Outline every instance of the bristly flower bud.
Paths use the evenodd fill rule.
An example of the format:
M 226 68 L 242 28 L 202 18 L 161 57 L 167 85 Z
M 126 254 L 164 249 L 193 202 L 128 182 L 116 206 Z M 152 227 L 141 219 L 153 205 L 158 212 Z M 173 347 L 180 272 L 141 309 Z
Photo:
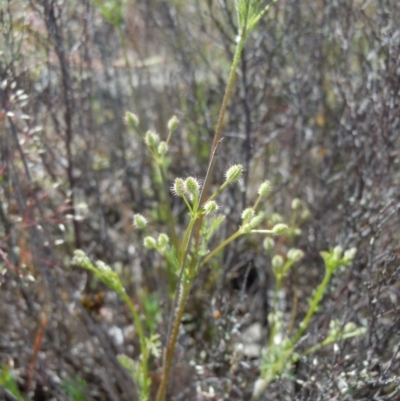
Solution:
M 247 208 L 244 210 L 243 211 L 241 216 L 244 223 L 246 223 L 250 221 L 254 216 L 255 212 L 253 208 Z
M 273 224 L 275 224 L 282 223 L 283 219 L 283 218 L 280 214 L 276 213 L 274 213 L 272 214 L 270 219 Z
M 199 197 L 200 189 L 200 184 L 198 180 L 194 177 L 189 177 L 185 180 L 184 185 L 186 193 L 190 196 L 191 200 L 193 200 Z
M 231 183 L 238 181 L 241 177 L 244 169 L 242 165 L 239 164 L 231 166 L 225 173 L 225 176 L 226 182 Z
M 135 214 L 133 218 L 133 222 L 135 227 L 139 229 L 144 229 L 147 225 L 147 220 L 143 215 L 139 214 Z
M 172 133 L 173 132 L 175 131 L 179 123 L 179 122 L 178 118 L 174 115 L 169 120 L 167 124 L 168 131 Z
M 148 236 L 144 238 L 143 243 L 144 247 L 147 249 L 152 249 L 156 248 L 157 244 L 155 239 L 153 237 L 149 236 Z
M 183 197 L 185 194 L 185 183 L 183 179 L 181 178 L 176 178 L 171 188 L 171 192 L 172 192 L 174 196 L 181 197 Z
M 158 153 L 160 156 L 164 156 L 167 153 L 168 147 L 167 143 L 165 141 L 161 141 L 158 146 Z
M 266 237 L 263 242 L 263 248 L 269 252 L 271 252 L 274 248 L 275 244 L 274 240 L 270 237 Z
M 205 214 L 207 215 L 215 213 L 218 209 L 218 206 L 216 202 L 212 200 L 211 201 L 207 201 L 204 205 Z
M 151 131 L 147 131 L 144 140 L 145 144 L 150 148 L 156 149 L 158 146 L 160 142 L 160 138 L 158 134 Z
M 297 210 L 301 205 L 301 200 L 298 198 L 296 198 L 292 200 L 291 206 L 293 210 Z
M 253 230 L 254 229 L 261 223 L 264 218 L 264 214 L 263 213 L 259 213 L 258 215 L 254 217 L 250 220 L 249 224 Z
M 162 234 L 159 234 L 157 242 L 160 247 L 166 247 L 169 243 L 169 236 L 164 233 L 160 233 Z
M 287 254 L 288 259 L 293 261 L 296 262 L 300 260 L 304 256 L 304 252 L 302 250 L 294 248 L 293 248 L 289 250 Z
M 286 224 L 280 223 L 278 224 L 276 224 L 272 229 L 272 234 L 277 236 L 285 234 L 288 232 L 288 227 Z
M 260 186 L 258 190 L 258 194 L 263 197 L 264 197 L 269 194 L 272 188 L 270 181 L 264 181 Z
M 272 265 L 274 269 L 279 269 L 283 267 L 284 261 L 283 257 L 280 255 L 275 255 L 272 260 Z
M 139 128 L 139 125 L 140 121 L 137 115 L 133 113 L 129 112 L 126 112 L 125 116 L 125 120 L 126 124 L 130 126 L 130 128 L 134 129 L 135 130 Z

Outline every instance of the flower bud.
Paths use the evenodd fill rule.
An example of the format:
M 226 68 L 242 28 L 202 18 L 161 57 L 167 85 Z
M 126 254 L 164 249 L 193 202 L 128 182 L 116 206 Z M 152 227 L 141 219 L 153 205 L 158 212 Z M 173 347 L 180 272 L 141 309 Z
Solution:
M 152 249 L 156 248 L 157 244 L 156 245 L 156 240 L 152 237 L 150 236 L 144 237 L 143 244 L 146 249 Z
M 158 134 L 151 131 L 147 131 L 144 140 L 145 144 L 150 148 L 154 148 L 153 149 L 157 148 L 160 142 L 160 138 Z
M 164 156 L 167 153 L 168 147 L 167 143 L 165 141 L 161 141 L 158 146 L 158 150 L 157 148 L 158 153 L 160 156 Z
M 169 120 L 167 124 L 167 127 L 169 132 L 173 132 L 175 131 L 177 127 L 179 122 L 178 118 L 174 115 Z
M 288 259 L 289 259 L 295 262 L 300 260 L 304 255 L 304 253 L 302 250 L 293 248 L 289 250 L 287 254 Z
M 138 116 L 135 114 L 130 112 L 126 112 L 125 117 L 125 121 L 128 126 L 129 124 L 129 127 L 135 130 L 138 129 L 140 121 L 139 120 Z
M 218 205 L 217 204 L 215 201 L 211 200 L 212 201 L 207 201 L 204 205 L 205 215 L 206 213 L 206 215 L 215 213 L 218 209 Z
M 169 236 L 164 233 L 160 233 L 162 234 L 159 234 L 157 242 L 160 247 L 166 247 L 169 243 Z
M 288 227 L 286 224 L 280 223 L 278 224 L 276 224 L 272 229 L 272 234 L 277 236 L 285 234 L 288 232 Z
M 144 229 L 147 225 L 147 220 L 143 215 L 139 214 L 135 214 L 133 218 L 133 222 L 135 227 L 139 229 Z
M 271 252 L 274 248 L 275 244 L 274 240 L 270 237 L 266 237 L 263 242 L 263 248 L 269 252 Z
M 262 221 L 264 217 L 265 216 L 261 213 L 251 219 L 249 223 L 252 229 L 256 228 Z
M 255 213 L 253 208 L 246 208 L 242 213 L 241 217 L 242 217 L 243 222 L 247 222 L 251 220 L 254 216 Z
M 282 256 L 280 255 L 275 255 L 272 260 L 272 266 L 274 269 L 278 269 L 282 268 L 284 264 L 284 260 Z
M 239 164 L 231 166 L 225 173 L 225 176 L 226 182 L 232 183 L 233 182 L 238 181 L 241 177 L 244 169 L 242 165 Z
M 248 222 L 247 224 L 243 224 L 240 228 L 241 233 L 246 234 L 250 233 L 252 229 L 251 225 Z
M 296 198 L 292 200 L 291 206 L 293 210 L 297 210 L 301 205 L 301 200 L 298 198 Z
M 200 190 L 200 184 L 198 180 L 194 177 L 189 177 L 184 181 L 185 190 L 190 196 L 192 200 L 198 198 Z
M 172 194 L 179 197 L 183 197 L 185 194 L 185 184 L 183 179 L 181 178 L 176 178 L 171 188 Z
M 258 194 L 263 197 L 270 193 L 271 189 L 272 189 L 272 185 L 271 185 L 270 181 L 264 181 L 260 186 L 258 190 Z

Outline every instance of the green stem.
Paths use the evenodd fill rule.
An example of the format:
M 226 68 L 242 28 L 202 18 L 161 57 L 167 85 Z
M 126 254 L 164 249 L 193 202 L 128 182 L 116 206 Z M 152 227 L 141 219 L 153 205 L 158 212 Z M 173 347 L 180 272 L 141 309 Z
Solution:
M 156 401 L 164 401 L 169 373 L 175 347 L 180 324 L 184 309 L 191 285 L 185 285 L 182 281 L 183 273 L 186 263 L 187 255 L 190 250 L 188 245 L 194 234 L 195 238 L 195 243 L 196 249 L 199 245 L 200 239 L 200 232 L 203 220 L 201 215 L 195 230 L 192 226 L 188 232 L 188 238 L 186 247 L 183 251 L 182 262 L 180 276 L 178 280 L 178 285 L 182 285 L 184 289 L 182 296 L 179 299 L 177 312 L 175 316 L 171 335 L 168 334 L 169 341 L 164 360 L 162 381 L 157 394 Z M 244 46 L 246 38 L 246 30 L 242 29 L 240 39 L 236 47 L 234 56 L 229 75 L 227 85 L 221 106 L 210 154 L 210 158 L 206 176 L 199 201 L 197 207 L 193 209 L 193 214 L 197 216 L 198 208 L 201 207 L 207 198 L 209 188 L 213 175 L 216 150 L 221 140 L 221 136 L 224 118 L 233 87 L 236 73 L 240 60 L 240 56 Z M 205 264 L 210 258 L 230 242 L 242 234 L 238 232 L 225 241 L 205 258 L 199 268 Z M 195 264 L 195 257 L 191 262 Z M 177 299 L 175 295 L 174 305 Z
M 192 217 L 186 230 L 184 236 L 182 240 L 180 252 L 181 255 L 185 255 L 189 250 L 189 239 L 191 238 L 191 234 L 193 230 L 194 225 L 197 219 L 194 217 Z M 179 258 L 178 260 L 179 260 L 181 264 L 181 268 L 185 267 L 184 266 L 183 263 L 183 259 Z
M 326 269 L 325 275 L 323 280 L 316 290 L 314 297 L 311 302 L 309 309 L 306 315 L 301 323 L 299 328 L 296 333 L 291 342 L 291 346 L 294 346 L 299 340 L 308 326 L 311 319 L 317 309 L 319 304 L 322 299 L 324 292 L 332 276 L 332 272 L 328 269 Z
M 278 297 L 281 286 L 282 279 L 276 275 L 276 284 L 275 284 L 273 300 L 272 312 L 274 315 L 274 319 L 271 324 L 270 330 L 269 341 L 269 346 L 272 347 L 274 342 L 274 340 L 276 333 L 276 326 L 275 322 L 278 303 Z
M 199 270 L 214 256 L 230 243 L 242 235 L 242 233 L 239 229 L 238 231 L 228 238 L 222 242 L 207 255 L 200 264 L 199 266 Z
M 146 345 L 146 341 L 144 333 L 140 319 L 137 311 L 131 300 L 123 288 L 119 292 L 119 294 L 128 307 L 133 317 L 139 339 L 141 353 L 142 357 L 141 362 L 141 371 L 145 388 L 144 387 L 144 392 L 148 395 L 148 369 L 147 362 L 148 351 Z

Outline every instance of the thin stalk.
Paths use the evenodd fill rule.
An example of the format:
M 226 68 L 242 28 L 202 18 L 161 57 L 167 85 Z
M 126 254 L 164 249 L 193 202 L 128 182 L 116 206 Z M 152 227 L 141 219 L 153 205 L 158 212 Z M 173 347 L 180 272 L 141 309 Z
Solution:
M 199 266 L 199 270 L 214 256 L 230 243 L 242 235 L 242 233 L 239 229 L 238 231 L 228 238 L 222 242 L 207 255 L 200 264 Z
M 174 339 L 173 333 L 171 334 L 172 327 L 179 327 L 181 323 L 183 311 L 179 314 L 179 305 L 176 315 L 175 312 L 175 306 L 180 298 L 179 304 L 182 303 L 179 292 L 182 285 L 182 280 L 187 258 L 190 250 L 190 244 L 192 240 L 194 232 L 194 225 L 197 219 L 196 215 L 197 215 L 199 207 L 202 205 L 202 200 L 204 196 L 204 185 L 200 195 L 200 200 L 197 202 L 196 207 L 192 211 L 193 216 L 190 221 L 182 242 L 182 246 L 180 250 L 182 257 L 180 270 L 174 298 L 172 305 L 171 315 L 169 319 L 169 325 L 167 335 L 168 347 L 164 357 L 163 370 L 163 377 L 157 397 L 161 394 L 159 399 L 163 400 L 165 395 L 166 387 L 168 380 L 169 372 L 176 343 L 176 335 Z M 218 142 L 211 155 L 211 160 L 207 170 L 206 180 L 208 176 L 209 176 L 215 161 L 215 157 L 219 142 Z M 195 263 L 195 258 L 193 258 L 193 263 Z M 172 348 L 172 352 L 168 351 Z M 164 385 L 164 389 L 160 388 Z M 202 219 L 203 215 L 199 217 Z
M 201 201 L 205 201 L 207 198 L 211 181 L 213 174 L 214 168 L 214 164 L 211 165 L 212 157 L 216 148 L 221 138 L 224 116 L 225 116 L 228 103 L 231 97 L 231 95 L 234 85 L 236 75 L 236 71 L 240 62 L 240 56 L 244 46 L 246 38 L 246 34 L 244 30 L 241 35 L 234 54 L 233 60 L 230 71 L 226 88 L 222 102 L 211 149 L 211 153 L 209 165 L 209 173 L 206 178 L 203 187 L 203 195 Z M 196 236 L 196 243 L 198 243 L 198 239 L 201 227 L 200 224 L 197 229 Z
M 247 10 L 243 25 L 240 28 L 240 36 L 235 51 L 230 71 L 226 88 L 222 102 L 210 153 L 209 163 L 206 176 L 198 204 L 193 210 L 193 215 L 195 216 L 208 197 L 209 189 L 213 175 L 215 163 L 216 150 L 221 139 L 224 118 L 229 100 L 230 100 L 235 80 L 236 72 L 240 62 L 240 57 L 246 40 L 247 34 L 248 13 L 250 2 L 247 5 Z M 157 394 L 156 401 L 163 401 L 165 397 L 167 383 L 180 324 L 191 285 L 185 285 L 182 281 L 183 273 L 188 255 L 191 239 L 194 234 L 195 240 L 195 249 L 198 249 L 200 241 L 200 233 L 203 221 L 203 216 L 200 217 L 195 228 L 191 228 L 189 232 L 187 245 L 183 254 L 180 276 L 178 280 L 178 286 L 183 285 L 183 293 L 178 302 L 178 308 L 175 316 L 171 335 L 166 352 L 164 356 L 164 364 L 162 381 Z M 203 266 L 218 252 L 235 239 L 241 235 L 240 230 L 213 250 L 200 264 L 199 269 Z M 191 269 L 194 270 L 197 261 L 193 256 Z M 173 308 L 171 316 L 173 320 L 174 312 Z M 177 295 L 175 295 L 174 304 L 176 303 Z
M 179 240 L 175 228 L 175 223 L 174 219 L 168 198 L 169 193 L 166 175 L 163 167 L 161 163 L 158 163 L 158 165 L 160 172 L 162 183 L 164 199 L 167 215 L 168 224 L 171 237 L 172 243 L 178 253 L 178 259 L 180 255 Z
M 178 302 L 177 310 L 172 330 L 171 335 L 164 357 L 164 364 L 162 380 L 156 396 L 156 401 L 164 401 L 165 395 L 167 388 L 168 379 L 172 363 L 175 346 L 179 332 L 180 323 L 185 309 L 187 299 L 191 288 L 192 282 L 188 283 L 182 283 L 182 292 Z
M 308 311 L 306 315 L 301 323 L 299 328 L 296 333 L 291 342 L 291 345 L 294 346 L 299 340 L 308 326 L 310 321 L 312 317 L 316 311 L 319 304 L 323 296 L 325 290 L 332 276 L 332 272 L 328 269 L 327 269 L 323 280 L 316 290 L 315 295 L 311 303 Z
M 282 278 L 280 278 L 276 277 L 276 284 L 275 284 L 273 300 L 272 312 L 274 315 L 274 319 L 275 320 L 276 314 L 278 303 L 278 298 L 279 292 L 281 288 Z M 276 333 L 276 326 L 275 321 L 271 323 L 269 339 L 269 346 L 271 347 L 273 344 Z
M 144 334 L 142 325 L 137 311 L 131 300 L 127 294 L 124 290 L 120 291 L 119 290 L 119 294 L 124 301 L 128 307 L 133 317 L 139 339 L 141 354 L 142 355 L 141 362 L 141 369 L 143 378 L 143 382 L 147 387 L 148 370 L 147 361 L 148 351 L 146 346 L 146 342 Z M 146 393 L 148 394 L 148 389 L 146 386 L 145 389 Z
M 184 237 L 183 236 L 180 252 L 180 254 L 182 254 L 186 253 L 186 250 L 189 250 L 189 246 L 190 242 L 189 239 L 191 238 L 191 234 L 193 230 L 194 225 L 197 219 L 194 217 L 192 217 L 189 223 L 188 227 L 185 232 Z M 181 269 L 183 265 L 183 260 L 180 260 L 180 257 L 179 259 L 181 263 Z

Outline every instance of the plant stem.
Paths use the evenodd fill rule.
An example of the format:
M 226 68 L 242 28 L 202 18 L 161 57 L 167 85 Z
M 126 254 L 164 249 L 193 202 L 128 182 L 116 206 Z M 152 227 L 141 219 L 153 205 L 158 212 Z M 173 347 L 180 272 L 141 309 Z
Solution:
M 326 269 L 325 275 L 323 280 L 315 292 L 314 298 L 312 300 L 308 311 L 306 315 L 301 323 L 299 328 L 296 333 L 291 342 L 291 346 L 294 346 L 299 340 L 307 327 L 308 327 L 310 320 L 316 311 L 319 304 L 323 296 L 325 290 L 330 280 L 332 275 L 332 270 Z
M 171 367 L 176 343 L 179 332 L 180 323 L 184 312 L 187 299 L 192 285 L 192 280 L 188 283 L 182 283 L 182 290 L 181 295 L 179 299 L 176 313 L 174 323 L 172 330 L 170 339 L 164 356 L 163 371 L 162 380 L 156 396 L 156 401 L 162 401 L 164 400 L 167 388 L 168 379 Z
M 222 102 L 211 149 L 210 155 L 209 169 L 209 173 L 206 178 L 203 187 L 203 195 L 201 200 L 204 202 L 207 198 L 211 181 L 213 175 L 214 165 L 211 165 L 212 156 L 221 138 L 224 117 L 225 117 L 227 106 L 230 99 L 234 84 L 236 75 L 236 71 L 238 67 L 240 60 L 240 56 L 244 46 L 246 38 L 246 33 L 243 31 L 237 44 L 234 55 L 233 60 L 230 71 L 226 88 Z M 200 224 L 196 233 L 196 240 L 201 227 L 201 226 Z
M 222 242 L 207 255 L 200 264 L 199 266 L 199 270 L 214 256 L 230 243 L 242 235 L 242 233 L 239 229 L 238 231 L 228 238 Z
M 180 254 L 180 250 L 178 237 L 176 233 L 175 226 L 175 221 L 172 212 L 170 204 L 168 200 L 168 196 L 169 194 L 167 180 L 164 168 L 162 164 L 158 162 L 158 165 L 160 172 L 162 182 L 164 202 L 166 210 L 169 229 L 171 237 L 172 243 L 176 250 L 179 259 Z
M 200 241 L 200 233 L 203 221 L 203 214 L 198 220 L 196 227 L 192 226 L 188 232 L 188 240 L 186 248 L 182 252 L 182 262 L 180 274 L 177 285 L 183 285 L 183 292 L 178 302 L 178 308 L 175 316 L 172 330 L 167 349 L 165 353 L 163 367 L 163 377 L 157 394 L 156 401 L 164 401 L 168 379 L 179 328 L 187 299 L 191 286 L 182 282 L 183 272 L 185 268 L 188 253 L 190 252 L 190 246 L 191 239 L 194 234 L 195 240 L 194 248 L 198 249 Z M 221 136 L 224 118 L 235 80 L 236 72 L 240 61 L 240 57 L 246 40 L 247 32 L 247 16 L 245 22 L 240 32 L 240 37 L 236 47 L 231 67 L 225 92 L 223 99 L 211 148 L 209 162 L 206 176 L 198 204 L 193 209 L 193 215 L 195 216 L 206 200 L 208 196 L 209 188 L 213 175 L 215 163 L 216 150 L 221 140 Z M 230 242 L 242 234 L 238 232 L 232 236 L 217 247 L 203 260 L 199 268 L 205 264 L 209 259 Z M 191 268 L 195 268 L 196 258 L 193 256 Z M 174 306 L 177 298 L 175 295 Z M 172 316 L 175 313 L 173 309 Z
M 144 391 L 148 394 L 148 388 L 147 382 L 148 374 L 147 359 L 148 351 L 146 346 L 146 342 L 141 322 L 137 311 L 131 300 L 127 294 L 124 290 L 119 290 L 119 294 L 124 301 L 128 307 L 133 317 L 138 335 L 139 339 L 141 354 L 142 356 L 141 361 L 141 365 L 142 375 L 144 380 L 143 381 L 145 387 Z

